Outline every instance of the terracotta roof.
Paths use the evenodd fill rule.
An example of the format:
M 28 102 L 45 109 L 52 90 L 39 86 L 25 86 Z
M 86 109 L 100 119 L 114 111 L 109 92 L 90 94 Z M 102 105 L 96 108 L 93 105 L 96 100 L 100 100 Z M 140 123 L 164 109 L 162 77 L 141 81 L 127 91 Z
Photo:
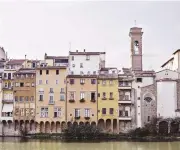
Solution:
M 67 78 L 97 78 L 99 76 L 95 75 L 68 75 Z
M 68 56 L 46 56 L 45 59 L 68 59 Z
M 25 59 L 13 59 L 9 61 L 8 60 L 7 65 L 22 65 L 25 61 Z
M 20 69 L 16 72 L 13 74 L 35 74 L 36 73 L 35 69 L 29 68 L 22 68 Z
M 66 66 L 48 66 L 44 67 L 37 67 L 36 70 L 42 70 L 45 69 L 43 70 L 48 69 L 66 69 L 68 67 Z
M 69 55 L 95 55 L 106 54 L 106 52 L 80 52 L 76 51 L 78 52 L 69 52 Z
M 101 68 L 100 71 L 107 71 L 111 69 L 118 69 L 115 67 L 104 67 L 106 68 Z
M 40 60 L 27 60 L 27 62 L 40 62 Z

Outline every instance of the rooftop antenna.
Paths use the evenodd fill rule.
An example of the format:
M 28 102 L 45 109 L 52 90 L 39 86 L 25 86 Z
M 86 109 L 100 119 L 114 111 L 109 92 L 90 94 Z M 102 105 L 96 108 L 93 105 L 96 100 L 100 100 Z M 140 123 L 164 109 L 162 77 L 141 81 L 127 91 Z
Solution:
M 135 28 L 136 26 L 136 20 L 134 20 Z

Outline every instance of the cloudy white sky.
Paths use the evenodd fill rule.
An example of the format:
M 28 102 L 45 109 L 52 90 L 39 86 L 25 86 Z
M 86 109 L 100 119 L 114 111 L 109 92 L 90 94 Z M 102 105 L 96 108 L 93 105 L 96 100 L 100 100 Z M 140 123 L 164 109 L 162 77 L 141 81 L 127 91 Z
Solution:
M 88 51 L 106 51 L 107 66 L 126 67 L 130 67 L 130 39 L 128 35 L 130 27 L 134 26 L 134 20 L 137 20 L 137 25 L 143 28 L 144 32 L 143 39 L 143 61 L 145 69 L 157 69 L 163 62 L 167 60 L 176 49 L 180 48 L 180 2 L 109 2 L 46 2 L 22 2 L 6 2 L 0 1 L 0 45 L 4 47 L 10 58 L 24 58 L 25 53 L 29 59 L 43 59 L 45 51 L 49 55 L 68 55 L 69 47 L 69 42 L 71 42 L 71 51 L 86 49 Z

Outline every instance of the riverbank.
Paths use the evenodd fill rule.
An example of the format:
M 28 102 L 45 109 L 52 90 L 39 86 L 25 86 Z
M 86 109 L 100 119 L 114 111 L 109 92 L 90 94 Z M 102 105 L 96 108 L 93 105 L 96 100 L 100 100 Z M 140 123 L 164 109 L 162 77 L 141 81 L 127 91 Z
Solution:
M 167 142 L 180 141 L 180 136 L 147 136 L 143 137 L 129 136 L 120 135 L 108 134 L 104 134 L 97 136 L 99 137 L 89 138 L 82 138 L 76 137 L 70 138 L 66 137 L 65 138 L 63 134 L 36 134 L 32 135 L 28 135 L 20 138 L 29 139 L 34 139 L 51 140 L 58 140 L 64 142 L 98 142 L 115 141 L 121 141 L 138 142 Z

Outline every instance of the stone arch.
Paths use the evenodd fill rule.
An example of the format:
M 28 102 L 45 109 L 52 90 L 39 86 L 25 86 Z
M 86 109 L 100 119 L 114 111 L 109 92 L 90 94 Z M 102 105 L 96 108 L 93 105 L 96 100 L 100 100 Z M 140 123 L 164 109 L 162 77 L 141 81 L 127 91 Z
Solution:
M 62 122 L 61 123 L 61 131 L 64 131 L 66 128 L 66 122 L 64 121 Z
M 172 123 L 171 121 L 170 129 L 170 133 L 175 134 L 179 132 L 179 123 L 174 121 Z
M 61 132 L 61 128 L 60 123 L 61 122 L 57 121 L 55 127 L 56 125 L 56 133 L 60 133 Z
M 8 120 L 8 128 L 11 129 L 13 128 L 13 122 L 10 120 Z
M 73 122 L 73 127 L 77 127 L 78 126 L 78 122 L 74 121 L 76 122 Z
M 94 127 L 96 127 L 96 122 L 92 121 L 94 122 L 91 122 L 91 126 Z
M 45 127 L 44 122 L 42 120 L 40 123 L 40 133 L 44 133 L 45 129 L 44 131 Z
M 86 121 L 88 122 L 85 122 L 85 126 L 90 126 L 90 122 Z
M 169 134 L 168 133 L 168 122 L 166 121 L 163 121 L 159 122 L 159 133 L 165 135 Z
M 105 123 L 103 119 L 99 119 L 98 122 L 98 127 L 103 130 L 105 129 Z
M 130 106 L 125 106 L 125 116 L 130 116 L 131 108 Z M 127 113 L 127 114 L 126 115 L 126 113 Z
M 69 122 L 67 122 L 67 126 L 68 128 L 72 126 L 72 124 L 69 120 Z
M 84 126 L 84 122 L 80 121 L 82 122 L 79 122 L 79 126 Z
M 30 129 L 30 125 L 29 120 L 26 120 L 25 123 L 25 130 L 29 131 Z
M 5 136 L 8 131 L 7 132 L 8 128 L 8 124 L 6 120 L 3 120 L 2 123 L 2 135 Z
M 51 122 L 51 133 L 56 133 L 56 127 L 55 122 Z
M 41 132 L 40 129 L 40 124 L 37 122 L 35 122 L 35 131 L 36 133 L 40 133 Z
M 108 119 L 106 121 L 106 130 L 110 132 L 111 132 L 111 121 L 112 120 Z
M 151 93 L 150 92 L 146 92 L 145 94 L 144 92 L 143 99 L 145 101 L 147 102 L 145 103 L 151 103 L 154 99 L 155 101 L 155 96 Z
M 117 123 L 117 119 L 113 119 L 113 132 L 116 133 L 117 133 L 118 129 Z
M 45 123 L 45 133 L 50 133 L 50 124 L 47 120 Z

